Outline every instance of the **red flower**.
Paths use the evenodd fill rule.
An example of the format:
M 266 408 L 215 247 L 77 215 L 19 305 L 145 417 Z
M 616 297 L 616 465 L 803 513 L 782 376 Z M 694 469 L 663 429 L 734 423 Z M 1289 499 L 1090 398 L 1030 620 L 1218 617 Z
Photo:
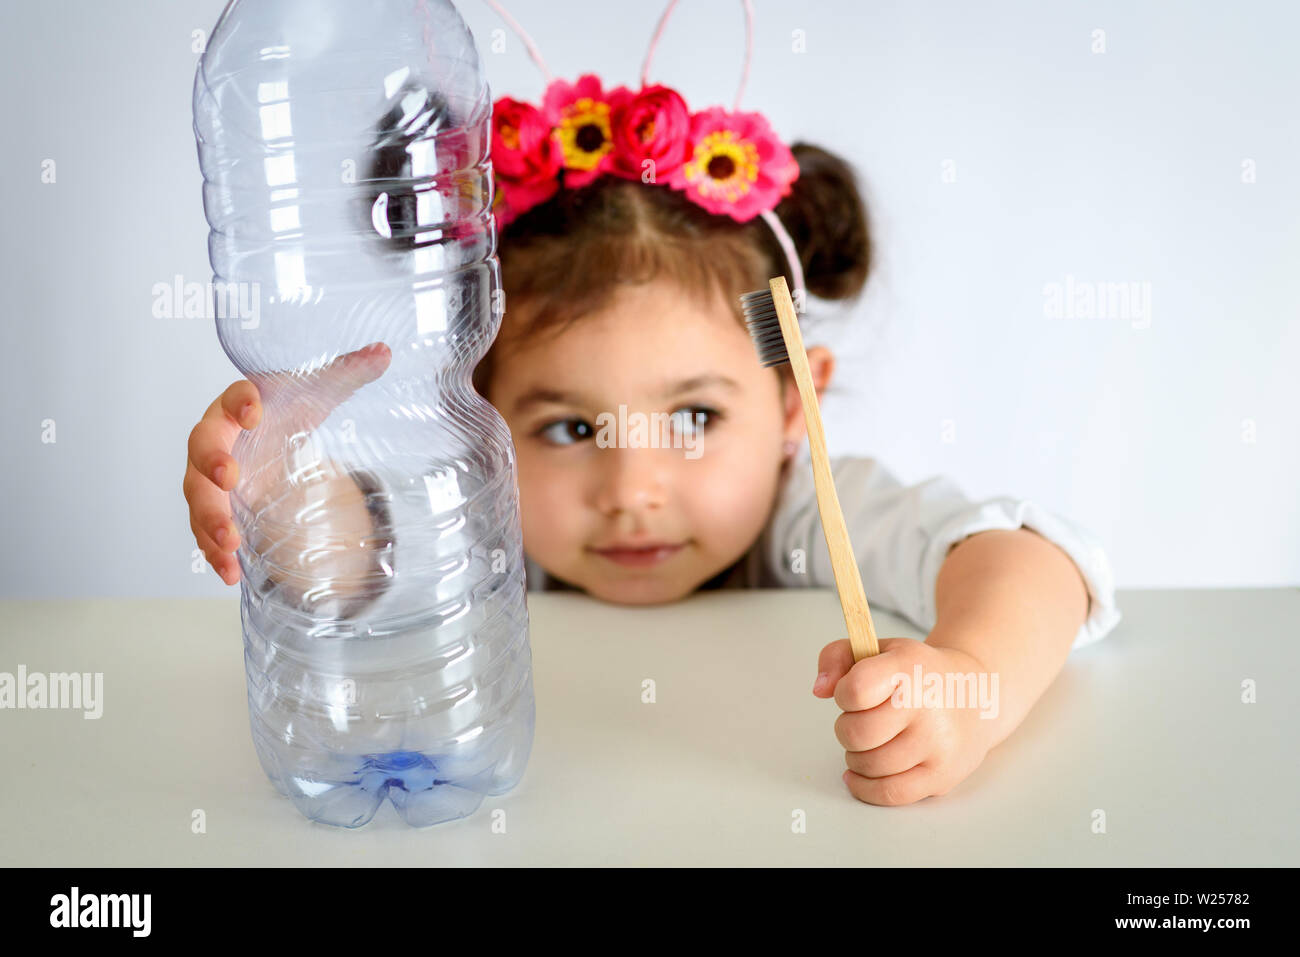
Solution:
M 542 109 L 547 121 L 554 129 L 562 151 L 566 187 L 579 187 L 590 183 L 612 167 L 611 113 L 624 104 L 631 94 L 624 86 L 605 93 L 595 74 L 584 74 L 574 85 L 559 79 L 552 82 L 545 92 Z
M 648 182 L 667 181 L 687 159 L 689 152 L 690 113 L 683 99 L 675 90 L 656 84 L 628 97 L 613 113 L 611 127 L 613 144 L 611 169 L 616 175 L 640 180 L 649 169 L 652 177 Z
M 505 96 L 494 103 L 491 152 L 497 190 L 492 207 L 501 227 L 532 206 L 550 198 L 558 189 L 557 175 L 562 161 L 560 146 L 549 123 L 538 109 L 529 104 Z
M 776 137 L 766 120 L 758 113 L 730 113 L 716 107 L 691 115 L 691 156 L 668 180 L 672 188 L 685 191 L 692 200 L 712 213 L 724 213 L 741 222 L 749 220 L 764 210 L 774 208 L 781 198 L 789 194 L 791 184 L 798 178 L 798 166 L 790 150 Z

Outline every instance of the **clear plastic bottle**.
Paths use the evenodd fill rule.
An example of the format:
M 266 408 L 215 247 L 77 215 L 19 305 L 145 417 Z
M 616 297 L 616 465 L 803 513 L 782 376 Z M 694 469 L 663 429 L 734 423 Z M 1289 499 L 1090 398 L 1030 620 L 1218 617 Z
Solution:
M 255 750 L 269 778 L 308 818 L 331 825 L 364 826 L 388 796 L 407 824 L 424 826 L 467 815 L 520 780 L 532 746 L 534 704 L 514 445 L 501 415 L 471 388 L 470 374 L 499 330 L 501 314 L 489 151 L 492 102 L 468 27 L 448 0 L 232 0 L 220 16 L 197 69 L 193 103 L 220 342 L 234 364 L 260 387 L 263 421 L 235 442 L 241 477 L 232 494 L 233 517 L 240 534 L 241 602 L 250 716 Z M 324 366 L 345 354 L 382 340 L 392 352 L 391 364 L 375 381 L 351 390 Z

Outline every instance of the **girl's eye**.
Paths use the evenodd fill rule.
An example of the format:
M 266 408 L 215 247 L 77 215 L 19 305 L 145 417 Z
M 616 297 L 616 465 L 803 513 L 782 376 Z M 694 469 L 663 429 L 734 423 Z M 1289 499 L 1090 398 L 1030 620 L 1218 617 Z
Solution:
M 717 410 L 704 406 L 689 406 L 671 413 L 680 431 L 686 434 L 692 434 L 703 431 L 708 427 L 716 425 L 722 416 Z
M 583 420 L 571 418 L 556 421 L 541 428 L 536 434 L 555 445 L 566 445 L 589 438 L 593 437 L 595 433 L 590 424 Z
M 593 427 L 585 420 L 574 418 L 567 418 L 550 423 L 537 430 L 535 434 L 551 444 L 561 446 L 574 444 L 594 437 L 596 433 Z M 677 410 L 670 414 L 675 428 L 680 432 L 688 435 L 701 433 L 708 427 L 714 427 L 723 415 L 713 408 L 705 406 L 688 406 Z

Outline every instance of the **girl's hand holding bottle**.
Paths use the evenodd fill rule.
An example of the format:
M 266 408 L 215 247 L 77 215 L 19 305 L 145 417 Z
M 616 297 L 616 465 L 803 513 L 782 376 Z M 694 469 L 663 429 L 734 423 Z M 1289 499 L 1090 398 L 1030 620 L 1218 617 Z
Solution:
M 254 429 L 263 419 L 263 401 L 258 386 L 246 378 L 233 383 L 216 398 L 190 433 L 183 491 L 189 505 L 191 530 L 209 563 L 227 584 L 234 585 L 240 580 L 240 566 L 235 554 L 241 540 L 232 520 L 229 495 L 240 479 L 239 464 L 230 452 L 240 431 Z M 384 373 L 391 359 L 391 350 L 382 343 L 372 343 L 364 348 L 338 357 L 313 375 L 316 380 L 310 390 L 297 389 L 297 394 L 311 394 L 313 401 L 285 411 L 305 432 L 313 429 L 357 389 Z M 352 510 L 361 510 L 354 519 L 359 522 L 365 507 L 358 489 L 350 497 Z M 350 518 L 341 514 L 342 522 Z

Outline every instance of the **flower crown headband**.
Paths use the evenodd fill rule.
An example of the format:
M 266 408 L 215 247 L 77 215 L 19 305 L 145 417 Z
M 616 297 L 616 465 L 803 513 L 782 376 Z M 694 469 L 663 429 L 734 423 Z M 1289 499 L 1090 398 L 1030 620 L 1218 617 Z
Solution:
M 706 210 L 744 223 L 760 215 L 772 230 L 788 261 L 795 310 L 804 312 L 804 276 L 791 239 L 774 210 L 799 175 L 797 161 L 760 113 L 738 111 L 752 56 L 753 0 L 742 0 L 746 21 L 746 51 L 740 86 L 731 112 L 715 107 L 691 113 L 680 93 L 662 84 L 648 85 L 649 65 L 676 0 L 670 0 L 659 21 L 642 67 L 640 90 L 620 86 L 606 91 L 595 74 L 584 74 L 574 84 L 552 77 L 530 37 L 496 0 L 485 0 L 515 32 L 548 82 L 540 106 L 501 96 L 493 105 L 491 150 L 496 186 L 492 207 L 499 231 L 524 212 L 554 196 L 561 188 L 582 188 L 605 174 L 675 189 Z

